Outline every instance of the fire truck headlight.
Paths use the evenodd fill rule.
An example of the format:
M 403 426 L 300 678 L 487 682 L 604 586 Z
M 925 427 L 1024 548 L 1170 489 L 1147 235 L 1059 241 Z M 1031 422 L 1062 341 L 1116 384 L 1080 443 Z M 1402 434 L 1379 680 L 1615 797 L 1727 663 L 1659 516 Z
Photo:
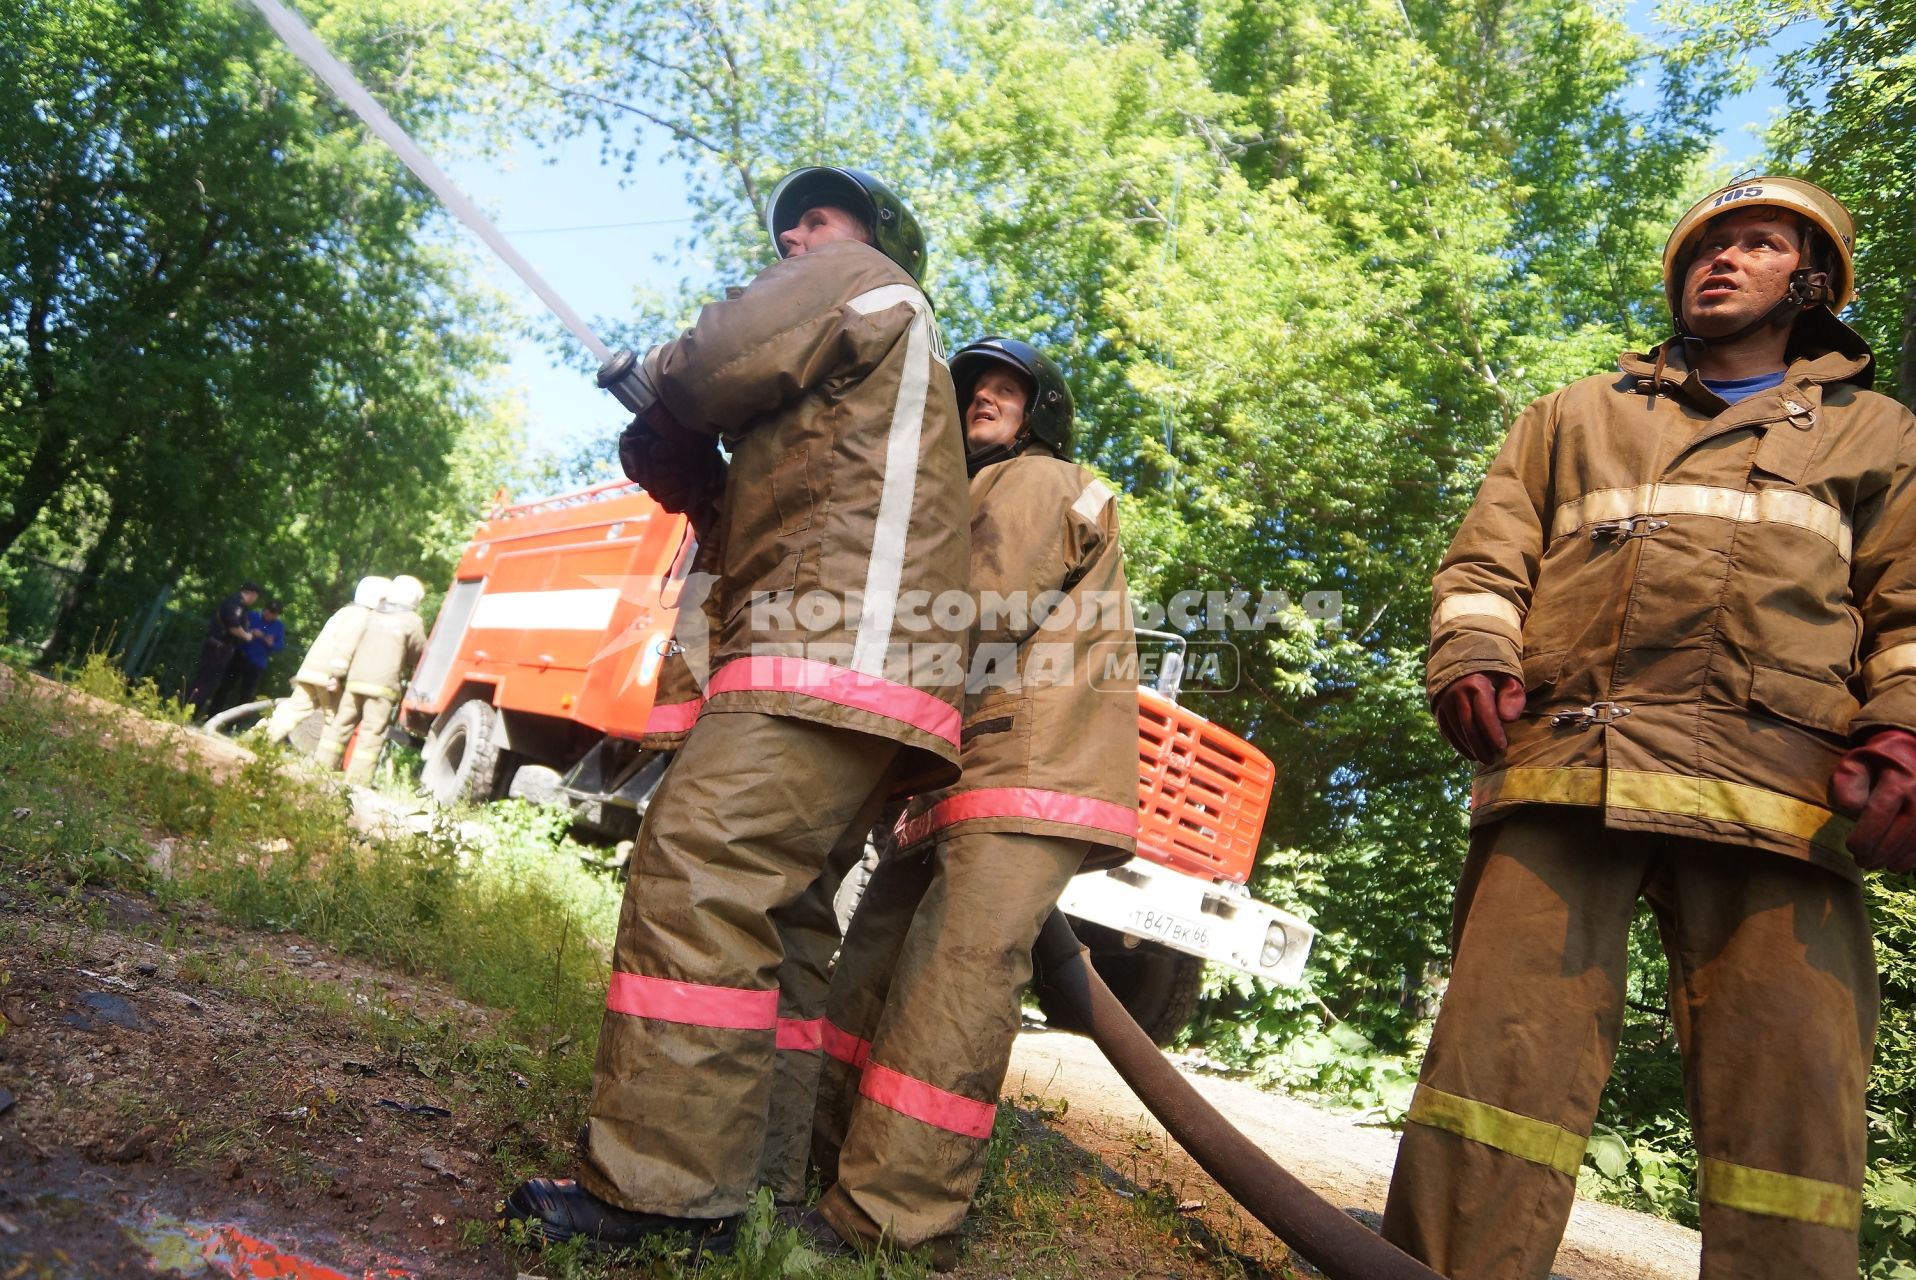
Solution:
M 1268 969 L 1277 967 L 1282 961 L 1288 948 L 1288 936 L 1282 925 L 1273 921 L 1268 925 L 1259 960 L 1260 967 Z

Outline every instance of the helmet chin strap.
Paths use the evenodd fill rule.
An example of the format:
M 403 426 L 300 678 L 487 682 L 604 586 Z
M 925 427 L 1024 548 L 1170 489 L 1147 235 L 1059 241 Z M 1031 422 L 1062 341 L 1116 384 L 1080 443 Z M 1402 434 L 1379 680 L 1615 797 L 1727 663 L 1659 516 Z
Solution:
M 1791 274 L 1786 295 L 1764 313 L 1747 324 L 1728 334 L 1706 337 L 1691 333 L 1680 314 L 1674 317 L 1676 334 L 1686 347 L 1709 348 L 1732 344 L 1765 327 L 1781 329 L 1791 326 L 1804 310 L 1820 305 L 1827 306 L 1834 302 L 1834 291 L 1830 288 L 1828 273 L 1810 268 L 1801 268 Z
M 1021 454 L 1030 443 L 1032 438 L 1028 428 L 1024 428 L 1009 442 L 989 445 L 975 451 L 967 447 L 967 477 L 974 477 L 986 467 L 1004 461 Z

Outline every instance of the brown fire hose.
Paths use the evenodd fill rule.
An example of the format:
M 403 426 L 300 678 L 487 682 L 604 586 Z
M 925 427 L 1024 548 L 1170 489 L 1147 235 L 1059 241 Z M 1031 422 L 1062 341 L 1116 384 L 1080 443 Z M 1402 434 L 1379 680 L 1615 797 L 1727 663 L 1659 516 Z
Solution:
M 1273 1161 L 1200 1096 L 1136 1024 L 1091 966 L 1089 955 L 1060 912 L 1051 913 L 1034 948 L 1046 985 L 1071 1006 L 1083 1027 L 1117 1071 L 1169 1133 L 1227 1193 L 1296 1252 L 1334 1280 L 1440 1280 L 1437 1274 L 1340 1211 Z

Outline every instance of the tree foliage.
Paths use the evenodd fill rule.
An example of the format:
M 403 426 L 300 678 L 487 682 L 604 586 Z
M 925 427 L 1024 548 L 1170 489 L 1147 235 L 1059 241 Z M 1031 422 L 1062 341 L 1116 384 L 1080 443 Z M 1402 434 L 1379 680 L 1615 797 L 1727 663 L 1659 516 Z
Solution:
M 151 589 L 167 582 L 222 595 L 239 576 L 262 577 L 310 618 L 375 565 L 387 573 L 422 565 L 436 511 L 471 494 L 448 492 L 463 441 L 509 433 L 476 377 L 494 358 L 486 306 L 462 280 L 458 257 L 436 233 L 437 205 L 279 43 L 248 6 L 215 0 L 23 0 L 0 17 L 0 254 L 0 552 L 21 542 Z M 317 28 L 408 126 L 435 134 L 475 103 L 474 79 L 483 61 L 455 37 L 464 22 L 495 22 L 501 7 L 436 0 L 346 0 L 328 7 Z

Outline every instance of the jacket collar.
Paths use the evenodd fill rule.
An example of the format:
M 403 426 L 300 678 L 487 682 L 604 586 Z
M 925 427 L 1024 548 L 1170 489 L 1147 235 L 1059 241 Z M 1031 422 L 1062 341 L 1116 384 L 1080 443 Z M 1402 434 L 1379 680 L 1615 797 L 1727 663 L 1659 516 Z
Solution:
M 1874 354 L 1864 338 L 1821 307 L 1799 319 L 1792 340 L 1783 390 L 1846 382 L 1867 390 L 1874 382 Z M 1617 358 L 1620 370 L 1638 381 L 1638 390 L 1647 395 L 1670 394 L 1713 417 L 1732 407 L 1704 386 L 1699 375 L 1689 365 L 1687 345 L 1675 335 L 1644 353 L 1625 351 Z

